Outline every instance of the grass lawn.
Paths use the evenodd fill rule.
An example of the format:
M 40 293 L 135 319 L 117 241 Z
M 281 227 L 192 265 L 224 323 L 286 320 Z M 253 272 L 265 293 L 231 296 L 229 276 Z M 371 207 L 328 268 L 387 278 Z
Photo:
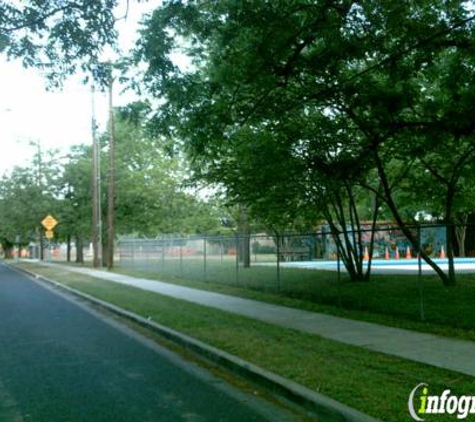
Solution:
M 254 266 L 250 268 L 239 268 L 237 278 L 235 263 L 230 261 L 208 260 L 206 267 L 206 282 L 204 278 L 204 268 L 202 260 L 189 260 L 167 260 L 164 266 L 162 262 L 136 261 L 134 266 L 118 265 L 113 271 L 133 276 L 154 279 L 288 306 L 347 317 L 456 338 L 475 340 L 475 274 L 459 274 L 457 286 L 446 288 L 436 276 L 424 275 L 421 283 L 416 275 L 373 275 L 370 282 L 351 283 L 343 276 L 339 283 L 336 273 L 329 271 L 281 268 L 280 287 L 276 282 L 276 268 L 268 266 Z
M 22 263 L 18 265 L 146 317 L 150 316 L 156 321 L 249 361 L 387 422 L 398 422 L 411 420 L 407 411 L 408 396 L 413 388 L 421 382 L 429 384 L 431 393 L 438 394 L 448 387 L 455 394 L 475 395 L 475 378 L 370 351 L 273 325 L 138 289 L 70 272 L 65 269 L 43 267 L 37 264 Z M 434 415 L 425 419 L 437 421 L 456 420 L 455 416 Z

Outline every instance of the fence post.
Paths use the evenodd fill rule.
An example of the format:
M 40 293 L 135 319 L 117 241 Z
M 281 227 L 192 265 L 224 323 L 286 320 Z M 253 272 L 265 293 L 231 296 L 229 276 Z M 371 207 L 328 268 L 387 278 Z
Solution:
M 180 277 L 183 277 L 183 256 L 182 245 L 183 239 L 181 239 L 179 247 L 179 251 L 180 267 Z
M 146 271 L 149 271 L 149 252 L 150 244 L 147 240 L 145 252 L 146 264 Z
M 161 256 L 162 266 L 161 270 L 163 274 L 165 271 L 165 240 L 162 236 L 162 238 L 160 238 L 160 241 L 162 249 L 161 252 L 162 252 Z
M 220 237 L 220 243 L 219 247 L 220 253 L 220 262 L 223 263 L 224 248 L 223 241 L 222 237 Z
M 207 240 L 206 235 L 203 240 L 203 251 L 204 251 L 203 255 L 204 259 L 203 274 L 204 281 L 206 281 L 207 277 Z
M 422 227 L 418 226 L 418 273 L 419 295 L 419 308 L 421 321 L 425 319 L 424 298 L 424 281 L 422 275 L 422 268 L 421 245 L 421 228 Z
M 133 265 L 132 265 L 134 269 L 136 268 L 136 264 L 137 256 L 136 257 L 137 251 L 137 245 L 135 237 L 133 240 Z
M 238 251 L 239 245 L 238 233 L 236 231 L 235 236 L 235 243 L 236 261 L 236 285 L 239 285 L 239 255 Z
M 337 277 L 338 295 L 338 299 L 339 307 L 342 308 L 341 286 L 341 267 L 340 254 L 337 250 Z
M 277 242 L 276 246 L 277 258 L 277 291 L 280 291 L 281 283 L 280 264 L 280 237 L 278 233 L 276 237 Z

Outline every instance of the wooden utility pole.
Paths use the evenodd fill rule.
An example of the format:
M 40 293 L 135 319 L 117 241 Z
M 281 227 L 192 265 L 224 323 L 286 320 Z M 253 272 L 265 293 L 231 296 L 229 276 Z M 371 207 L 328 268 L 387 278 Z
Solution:
M 101 247 L 101 230 L 102 232 L 101 223 L 100 190 L 100 167 L 99 156 L 100 152 L 97 135 L 97 125 L 95 115 L 95 103 L 94 98 L 95 92 L 94 83 L 91 87 L 92 124 L 92 235 L 93 257 L 93 267 L 97 268 L 101 266 L 101 255 L 100 251 Z
M 108 269 L 112 268 L 114 264 L 114 248 L 115 232 L 114 223 L 115 217 L 114 213 L 115 205 L 115 130 L 113 104 L 113 78 L 111 72 L 109 84 L 109 169 L 108 192 L 107 215 L 107 227 L 106 264 Z
M 36 164 L 35 162 L 36 168 L 36 185 L 40 190 L 42 186 L 43 169 L 42 171 L 42 153 L 41 144 L 39 140 L 34 141 L 30 139 L 29 145 L 36 147 Z M 45 239 L 43 234 L 43 230 L 38 227 L 36 229 L 37 238 L 39 239 L 39 258 L 42 262 L 45 258 L 44 254 L 45 250 Z

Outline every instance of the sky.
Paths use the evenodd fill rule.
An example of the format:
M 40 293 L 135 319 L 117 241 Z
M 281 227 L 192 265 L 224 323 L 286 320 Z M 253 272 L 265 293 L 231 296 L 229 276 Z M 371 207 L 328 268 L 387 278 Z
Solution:
M 35 151 L 35 147 L 30 145 L 39 143 L 42 149 L 58 149 L 65 153 L 71 145 L 92 143 L 91 126 L 92 109 L 91 91 L 90 87 L 82 84 L 79 77 L 70 77 L 61 91 L 50 92 L 46 91 L 46 79 L 33 69 L 24 69 L 19 61 L 8 62 L 0 55 L 0 128 L 0 175 L 10 170 L 16 165 L 28 164 Z M 156 0 L 146 2 L 130 1 L 130 5 L 127 20 L 118 21 L 120 47 L 125 51 L 131 48 L 136 37 L 136 30 L 142 15 L 154 9 L 160 2 Z M 95 93 L 96 118 L 99 125 L 99 130 L 105 130 L 108 112 L 108 101 L 105 93 Z M 119 95 L 120 90 L 116 88 L 113 100 L 115 106 L 123 105 L 135 99 L 132 93 Z M 117 12 L 117 16 L 123 15 L 125 10 L 125 0 Z

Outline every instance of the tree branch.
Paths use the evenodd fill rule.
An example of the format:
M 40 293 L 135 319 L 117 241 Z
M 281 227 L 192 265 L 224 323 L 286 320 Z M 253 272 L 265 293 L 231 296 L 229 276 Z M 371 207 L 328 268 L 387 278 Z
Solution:
M 7 27 L 0 27 L 0 30 L 6 32 L 13 32 L 19 30 L 36 26 L 45 21 L 51 17 L 59 13 L 64 12 L 70 9 L 81 9 L 80 5 L 76 3 L 71 3 L 61 7 L 56 8 L 32 21 L 25 19 L 19 19 L 17 23 L 11 26 Z M 23 13 L 17 10 L 18 15 Z

